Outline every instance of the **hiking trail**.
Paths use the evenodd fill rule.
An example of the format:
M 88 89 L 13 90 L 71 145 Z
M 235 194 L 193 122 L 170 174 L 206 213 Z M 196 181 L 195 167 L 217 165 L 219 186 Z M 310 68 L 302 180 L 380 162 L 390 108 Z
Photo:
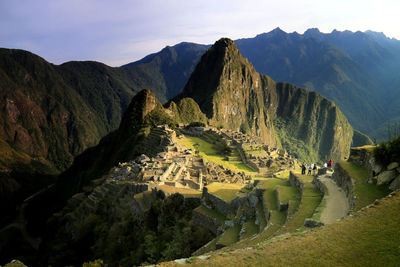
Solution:
M 325 197 L 326 201 L 326 206 L 321 215 L 320 220 L 325 224 L 334 222 L 339 219 L 347 215 L 349 209 L 349 205 L 344 191 L 336 185 L 336 183 L 331 179 L 332 173 L 328 173 L 319 177 L 320 181 L 326 186 L 327 192 Z

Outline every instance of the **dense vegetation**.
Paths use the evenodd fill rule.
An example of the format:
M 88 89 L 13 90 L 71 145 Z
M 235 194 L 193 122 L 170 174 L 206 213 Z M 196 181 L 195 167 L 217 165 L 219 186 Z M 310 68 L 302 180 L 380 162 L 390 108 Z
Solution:
M 400 136 L 397 136 L 386 142 L 383 142 L 378 145 L 374 148 L 374 156 L 377 161 L 384 166 L 386 166 L 395 161 L 400 162 Z
M 116 220 L 109 216 L 113 208 L 106 199 L 96 213 L 89 214 L 80 229 L 82 229 L 74 239 L 64 228 L 58 229 L 56 238 L 52 238 L 46 245 L 46 250 L 41 256 L 44 265 L 51 264 L 58 265 L 78 265 L 83 262 L 100 258 L 110 266 L 135 266 L 145 264 L 152 264 L 162 261 L 167 261 L 183 257 L 189 257 L 191 253 L 213 238 L 211 233 L 190 223 L 192 211 L 196 206 L 185 200 L 181 194 L 175 194 L 167 197 L 159 190 L 157 195 L 152 201 L 150 210 L 141 217 L 133 216 L 128 216 L 121 220 Z M 57 227 L 60 222 L 52 221 L 49 226 Z

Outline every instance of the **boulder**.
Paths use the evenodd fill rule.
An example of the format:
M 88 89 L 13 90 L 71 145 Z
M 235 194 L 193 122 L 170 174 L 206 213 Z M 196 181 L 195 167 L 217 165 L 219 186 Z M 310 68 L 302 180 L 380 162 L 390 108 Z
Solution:
M 396 178 L 397 174 L 398 173 L 394 170 L 388 170 L 390 171 L 385 171 L 381 173 L 377 176 L 377 185 L 385 184 L 389 184 L 392 180 Z
M 392 181 L 389 187 L 390 190 L 393 191 L 400 189 L 400 175 Z
M 382 171 L 383 167 L 379 164 L 376 161 L 374 157 L 371 157 L 369 161 L 371 168 L 375 175 L 380 173 Z
M 304 225 L 305 226 L 311 228 L 322 226 L 325 225 L 322 222 L 318 221 L 308 218 L 306 220 L 305 218 Z
M 398 166 L 399 168 L 399 163 L 397 162 L 393 162 L 391 163 L 387 166 L 387 170 L 393 170 L 397 168 Z

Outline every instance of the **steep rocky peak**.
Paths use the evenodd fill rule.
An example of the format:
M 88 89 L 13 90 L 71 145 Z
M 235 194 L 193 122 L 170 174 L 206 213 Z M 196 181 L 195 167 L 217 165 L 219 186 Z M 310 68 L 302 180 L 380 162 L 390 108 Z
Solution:
M 131 102 L 123 116 L 120 127 L 120 129 L 123 128 L 123 129 L 139 126 L 143 123 L 146 116 L 152 111 L 157 108 L 162 108 L 162 106 L 153 93 L 148 89 L 144 89 L 138 93 L 133 97 Z
M 217 60 L 222 60 L 221 64 L 225 64 L 228 63 L 234 59 L 240 57 L 242 57 L 234 41 L 228 38 L 222 38 L 216 42 L 207 52 L 208 53 Z

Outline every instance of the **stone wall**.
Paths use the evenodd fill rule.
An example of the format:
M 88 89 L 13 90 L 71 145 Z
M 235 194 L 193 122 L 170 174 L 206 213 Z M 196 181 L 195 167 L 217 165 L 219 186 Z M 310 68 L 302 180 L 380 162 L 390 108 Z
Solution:
M 213 234 L 218 235 L 222 232 L 219 230 L 222 225 L 222 223 L 215 218 L 208 216 L 195 210 L 193 210 L 192 215 L 192 220 L 193 224 L 200 226 L 211 231 Z
M 351 148 L 350 153 L 349 159 L 348 161 L 356 164 L 368 170 L 371 176 L 375 176 L 383 170 L 383 167 L 375 161 L 372 150 L 356 148 Z
M 292 186 L 296 187 L 300 191 L 301 195 L 303 191 L 303 186 L 304 186 L 302 182 L 291 172 L 290 173 L 289 178 L 289 182 L 291 185 Z
M 206 187 L 204 187 L 203 190 L 202 198 L 202 202 L 208 207 L 216 210 L 222 214 L 226 216 L 230 216 L 233 212 L 232 206 L 217 196 L 209 193 Z
M 323 183 L 319 180 L 318 176 L 314 176 L 313 181 L 313 182 L 315 185 L 319 190 L 320 191 L 321 191 L 324 196 L 325 196 L 326 191 L 325 193 L 326 188 Z
M 353 209 L 354 205 L 354 182 L 351 178 L 341 166 L 340 164 L 335 164 L 334 173 L 333 171 L 332 177 L 331 177 L 340 188 L 343 189 L 346 195 L 349 205 L 350 209 Z

